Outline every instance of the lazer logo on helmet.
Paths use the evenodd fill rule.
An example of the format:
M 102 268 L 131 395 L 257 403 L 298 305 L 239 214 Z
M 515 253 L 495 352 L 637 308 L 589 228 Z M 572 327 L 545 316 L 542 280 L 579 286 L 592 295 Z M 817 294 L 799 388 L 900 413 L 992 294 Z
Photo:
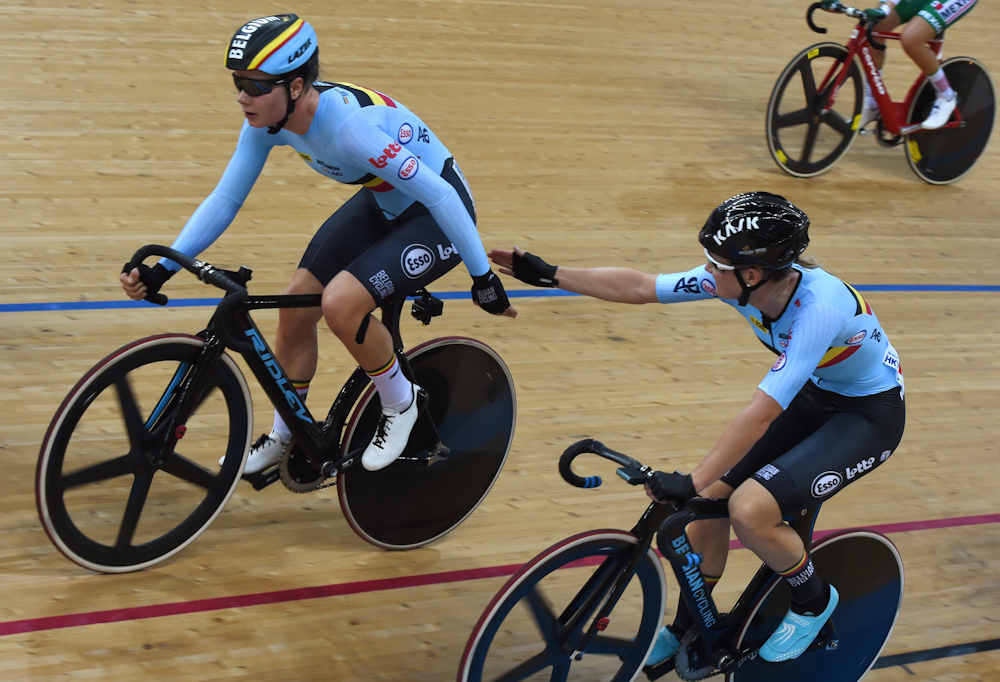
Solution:
M 744 230 L 755 230 L 759 229 L 758 222 L 758 217 L 754 216 L 749 218 L 740 218 L 738 223 L 735 225 L 728 221 L 726 222 L 724 234 L 720 228 L 712 238 L 717 245 L 721 245 L 731 236 Z
M 304 45 L 301 46 L 293 55 L 289 56 L 287 61 L 290 64 L 300 57 L 311 47 L 313 39 L 309 38 Z

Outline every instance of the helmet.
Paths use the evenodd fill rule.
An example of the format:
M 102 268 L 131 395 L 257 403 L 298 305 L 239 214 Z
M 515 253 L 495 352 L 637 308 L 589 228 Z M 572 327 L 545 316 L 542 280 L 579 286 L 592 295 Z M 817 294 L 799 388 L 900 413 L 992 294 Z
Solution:
M 272 75 L 279 75 L 289 73 L 305 65 L 317 50 L 317 37 L 313 27 L 293 14 L 280 14 L 256 19 L 245 24 L 235 33 L 228 47 L 225 65 L 229 70 L 259 70 Z
M 810 222 L 807 216 L 784 197 L 766 192 L 751 192 L 734 196 L 717 207 L 711 214 L 699 234 L 699 242 L 710 252 L 727 259 L 734 265 L 758 265 L 777 270 L 790 267 L 809 244 L 808 229 Z

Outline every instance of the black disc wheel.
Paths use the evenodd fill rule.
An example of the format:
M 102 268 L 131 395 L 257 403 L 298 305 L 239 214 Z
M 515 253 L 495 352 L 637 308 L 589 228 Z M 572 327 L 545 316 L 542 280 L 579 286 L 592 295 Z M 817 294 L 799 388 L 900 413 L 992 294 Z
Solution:
M 856 62 L 852 60 L 845 79 L 835 97 L 834 106 L 823 112 L 835 83 L 835 77 L 849 54 L 844 47 L 835 43 L 821 43 L 805 49 L 791 61 L 779 77 L 771 94 L 766 117 L 766 132 L 771 155 L 781 169 L 795 177 L 813 177 L 828 170 L 848 151 L 856 136 L 863 99 L 862 75 Z
M 958 95 L 957 109 L 961 116 L 960 127 L 916 131 L 906 137 L 906 152 L 910 166 L 919 177 L 930 184 L 947 184 L 957 181 L 972 169 L 988 146 L 996 118 L 996 93 L 991 77 L 981 63 L 969 57 L 957 57 L 944 61 L 942 67 L 949 82 Z M 929 115 L 937 93 L 929 80 L 925 80 L 915 96 L 911 105 L 908 120 L 911 124 L 923 121 Z M 953 113 L 952 121 L 957 119 Z
M 582 640 L 638 542 L 635 536 L 618 530 L 598 530 L 572 536 L 542 552 L 512 576 L 487 607 L 468 640 L 458 671 L 458 682 L 574 681 L 629 682 L 639 675 L 662 624 L 666 594 L 665 579 L 659 557 L 650 549 L 642 558 L 623 595 L 610 614 L 603 630 L 581 651 Z
M 903 592 L 903 566 L 895 546 L 886 537 L 871 531 L 847 531 L 823 539 L 813 547 L 811 556 L 818 575 L 838 589 L 840 600 L 831 618 L 839 641 L 835 647 L 810 648 L 797 659 L 776 664 L 755 657 L 728 676 L 729 682 L 855 682 L 863 678 L 874 664 L 891 635 L 901 604 Z M 786 581 L 775 579 L 747 620 L 737 640 L 737 646 L 762 645 L 778 627 L 791 602 L 791 594 Z
M 488 346 L 470 338 L 450 337 L 430 341 L 411 350 L 407 355 L 417 383 L 429 394 L 428 411 L 449 454 L 441 460 L 428 458 L 434 440 L 419 418 L 403 456 L 387 468 L 372 473 L 357 465 L 342 473 L 338 482 L 340 503 L 350 525 L 365 540 L 387 549 L 409 549 L 429 543 L 453 530 L 477 508 L 492 487 L 505 462 L 513 437 L 517 405 L 512 377 L 502 359 Z M 380 414 L 380 402 L 372 389 L 367 392 L 355 409 L 345 437 L 346 453 L 365 447 L 373 437 Z
M 66 397 L 52 421 L 42 445 L 36 473 L 36 500 L 41 522 L 55 546 L 71 561 L 98 572 L 119 573 L 142 569 L 165 560 L 187 546 L 211 524 L 231 496 L 239 480 L 250 442 L 252 409 L 249 389 L 236 363 L 226 354 L 217 362 L 172 452 L 163 452 L 165 430 L 170 427 L 180 391 L 205 346 L 201 338 L 184 335 L 165 335 L 139 340 L 111 354 L 88 372 Z

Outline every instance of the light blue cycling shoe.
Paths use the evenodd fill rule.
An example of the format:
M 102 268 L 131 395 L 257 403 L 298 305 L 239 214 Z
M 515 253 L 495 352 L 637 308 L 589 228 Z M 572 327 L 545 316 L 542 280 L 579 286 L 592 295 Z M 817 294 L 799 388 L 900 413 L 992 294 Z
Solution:
M 839 601 L 839 592 L 830 584 L 830 596 L 828 606 L 817 616 L 800 615 L 789 610 L 778 629 L 771 635 L 759 651 L 759 656 L 769 662 L 778 662 L 794 659 L 801 655 L 815 639 L 834 611 Z
M 645 664 L 647 666 L 655 666 L 676 655 L 679 647 L 679 641 L 672 631 L 664 625 L 659 632 L 654 646 Z

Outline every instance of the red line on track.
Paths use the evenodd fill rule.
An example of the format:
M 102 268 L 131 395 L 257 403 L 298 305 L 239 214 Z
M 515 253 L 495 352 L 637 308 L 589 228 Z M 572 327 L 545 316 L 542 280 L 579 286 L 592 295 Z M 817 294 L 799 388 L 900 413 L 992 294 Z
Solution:
M 366 581 L 361 581 L 190 601 L 19 620 L 0 623 L 0 636 L 35 632 L 106 623 L 110 623 L 279 603 L 336 596 L 509 576 L 521 568 L 522 564 L 506 565 Z M 1000 522 L 1000 514 L 983 515 L 866 526 L 863 528 L 887 534 L 995 523 Z M 827 530 L 815 532 L 816 539 L 837 531 Z M 729 546 L 734 549 L 744 547 L 735 539 Z

